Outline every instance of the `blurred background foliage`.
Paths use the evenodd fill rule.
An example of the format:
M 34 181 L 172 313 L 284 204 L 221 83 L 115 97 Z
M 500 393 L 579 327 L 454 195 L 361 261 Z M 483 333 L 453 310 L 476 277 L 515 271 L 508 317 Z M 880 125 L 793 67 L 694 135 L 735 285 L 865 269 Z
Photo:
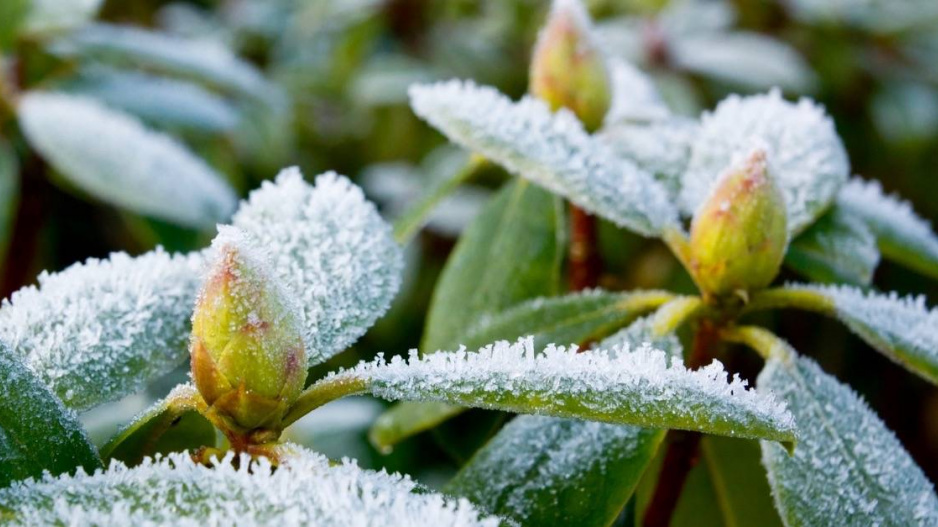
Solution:
M 0 245 L 3 249 L 2 297 L 35 280 L 38 273 L 121 250 L 137 255 L 159 244 L 175 252 L 202 248 L 214 233 L 141 215 L 98 198 L 59 173 L 28 147 L 11 106 L 21 91 L 51 89 L 93 97 L 175 137 L 225 177 L 241 197 L 287 165 L 299 165 L 308 177 L 330 169 L 353 177 L 391 219 L 400 214 L 437 180 L 461 169 L 467 157 L 416 118 L 407 105 L 408 84 L 454 77 L 471 78 L 517 97 L 526 90 L 530 51 L 548 6 L 548 0 L 112 0 L 3 0 L 0 4 Z M 854 171 L 909 199 L 922 217 L 938 220 L 938 2 L 874 0 L 734 0 L 730 1 L 596 0 L 588 3 L 606 52 L 629 60 L 652 75 L 671 107 L 693 116 L 732 92 L 754 93 L 779 85 L 787 96 L 809 95 L 827 106 L 846 145 Z M 933 481 L 938 480 L 938 391 L 866 347 L 838 323 L 786 312 L 771 321 L 794 345 L 865 396 Z M 365 433 L 384 405 L 368 399 L 355 399 L 315 412 L 291 431 L 292 437 L 335 457 L 356 456 L 363 465 L 405 471 L 431 485 L 444 481 L 505 419 L 494 412 L 469 412 L 435 431 L 410 439 L 388 456 L 373 450 Z M 439 206 L 426 229 L 408 245 L 406 282 L 391 312 L 350 352 L 335 360 L 345 366 L 380 351 L 399 353 L 418 345 L 434 283 L 458 236 L 507 177 L 496 168 L 486 168 Z M 604 288 L 663 287 L 687 289 L 691 284 L 663 245 L 603 225 Z M 98 442 L 186 375 L 181 371 L 141 394 L 82 416 Z M 884 261 L 875 272 L 875 287 L 938 299 L 938 283 Z M 741 354 L 729 366 L 752 377 L 759 365 Z

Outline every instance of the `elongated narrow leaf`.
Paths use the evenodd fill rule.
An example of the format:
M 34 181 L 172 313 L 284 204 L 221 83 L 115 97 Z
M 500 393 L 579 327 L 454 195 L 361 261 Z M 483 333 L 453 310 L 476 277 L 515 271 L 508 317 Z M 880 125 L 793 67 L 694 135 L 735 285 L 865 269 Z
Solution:
M 666 353 L 644 345 L 636 349 L 622 348 L 579 354 L 575 348 L 548 346 L 540 353 L 535 352 L 532 338 L 512 344 L 501 341 L 475 352 L 435 353 L 420 357 L 414 349 L 407 360 L 397 357 L 386 363 L 381 356 L 374 362 L 362 363 L 350 370 L 331 375 L 321 382 L 331 384 L 358 383 L 374 395 L 390 400 L 425 400 L 525 413 L 594 420 L 618 424 L 685 429 L 741 437 L 770 439 L 792 444 L 796 440 L 794 423 L 785 408 L 771 397 L 746 388 L 746 383 L 737 376 L 728 383 L 726 373 L 718 361 L 696 371 L 687 370 L 679 359 L 668 360 Z
M 55 475 L 72 472 L 80 467 L 90 471 L 102 466 L 100 460 L 74 413 L 63 406 L 60 400 L 27 368 L 4 345 L 0 345 L 0 487 L 4 487 L 16 480 L 41 476 L 45 470 Z
M 39 275 L 37 287 L 26 287 L 14 293 L 0 308 L 0 337 L 27 366 L 71 408 L 83 410 L 100 403 L 116 399 L 142 387 L 147 380 L 166 373 L 185 359 L 190 317 L 198 286 L 199 255 L 172 256 L 160 250 L 134 258 L 119 252 L 104 260 L 91 259 L 82 264 L 76 264 L 59 273 Z
M 381 217 L 372 203 L 366 200 L 361 190 L 347 179 L 330 172 L 317 177 L 314 187 L 305 183 L 298 169 L 290 167 L 277 176 L 275 183 L 265 182 L 259 190 L 254 191 L 235 216 L 232 224 L 253 236 L 261 248 L 269 253 L 274 272 L 299 299 L 310 366 L 325 361 L 354 342 L 386 311 L 399 287 L 402 265 L 401 249 L 393 239 L 390 226 Z
M 869 285 L 879 261 L 880 256 L 875 237 L 862 219 L 855 214 L 839 206 L 836 206 L 792 242 L 785 257 L 786 265 L 816 282 L 829 283 L 846 283 L 856 285 Z
M 172 454 L 157 461 L 149 459 L 134 469 L 114 461 L 106 471 L 88 475 L 81 473 L 73 477 L 45 477 L 37 481 L 28 481 L 0 491 L 0 509 L 13 513 L 9 525 L 291 525 L 352 525 L 477 526 L 496 527 L 499 519 L 481 513 L 465 500 L 449 500 L 436 493 L 425 492 L 407 477 L 363 470 L 348 460 L 334 466 L 323 456 L 296 446 L 284 445 L 280 467 L 275 468 L 264 458 L 254 462 L 246 455 L 236 460 L 230 454 L 210 467 L 194 464 L 186 453 Z M 231 461 L 239 461 L 235 469 Z
M 478 86 L 469 81 L 454 80 L 437 84 L 413 86 L 410 91 L 412 107 L 416 113 L 456 142 L 502 165 L 508 170 L 568 199 L 582 208 L 645 236 L 657 236 L 666 228 L 677 224 L 677 212 L 663 188 L 655 182 L 653 177 L 630 162 L 618 158 L 603 145 L 589 136 L 574 116 L 564 109 L 553 115 L 542 101 L 527 97 L 516 103 L 491 88 Z
M 190 227 L 206 228 L 227 220 L 237 205 L 237 197 L 225 180 L 199 158 L 168 136 L 148 130 L 132 117 L 116 110 L 109 109 L 90 99 L 63 94 L 32 92 L 22 98 L 17 109 L 20 121 L 31 145 L 64 176 L 72 183 L 95 197 L 127 209 Z
M 811 359 L 792 357 L 771 359 L 758 378 L 759 389 L 770 389 L 786 400 L 799 426 L 799 443 L 792 456 L 771 442 L 762 442 L 763 458 L 777 507 L 787 525 L 833 525 L 856 526 L 881 525 L 938 525 L 938 502 L 932 485 L 910 457 L 893 434 L 872 411 L 853 391 L 825 373 Z
M 933 383 L 938 385 L 938 310 L 928 308 L 924 296 L 900 298 L 896 293 L 887 294 L 867 293 L 849 286 L 787 286 L 788 291 L 816 296 L 819 302 L 801 307 L 817 310 L 828 310 L 868 343 L 891 359 Z
M 836 207 L 844 210 L 864 220 L 875 235 L 881 251 L 887 257 L 933 277 L 938 277 L 938 239 L 928 222 L 924 220 L 916 214 L 909 203 L 895 196 L 885 195 L 879 183 L 875 181 L 865 181 L 854 177 L 841 191 L 837 197 Z
M 848 177 L 849 165 L 845 150 L 830 118 L 821 107 L 806 98 L 794 104 L 784 100 L 777 89 L 766 94 L 744 97 L 733 95 L 722 101 L 714 111 L 703 116 L 688 168 L 684 176 L 681 201 L 685 214 L 692 215 L 709 194 L 710 187 L 737 156 L 744 155 L 757 143 L 768 149 L 770 168 L 785 196 L 789 231 L 794 234 L 802 231 L 827 209 Z

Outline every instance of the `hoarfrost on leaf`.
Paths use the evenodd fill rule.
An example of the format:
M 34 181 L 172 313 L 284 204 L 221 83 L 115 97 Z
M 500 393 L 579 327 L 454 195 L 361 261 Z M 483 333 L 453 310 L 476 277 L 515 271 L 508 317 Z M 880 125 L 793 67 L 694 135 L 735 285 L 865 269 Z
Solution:
M 866 223 L 857 214 L 838 205 L 834 207 L 792 242 L 785 257 L 785 263 L 809 279 L 817 282 L 830 283 L 845 283 L 857 285 L 869 285 L 880 259 L 876 238 Z
M 652 78 L 630 63 L 620 59 L 613 59 L 608 61 L 612 86 L 612 98 L 611 105 L 605 119 L 605 127 L 611 126 L 621 122 L 642 122 L 655 121 L 671 117 L 671 111 L 661 97 Z
M 772 442 L 762 442 L 763 462 L 767 470 L 775 501 L 786 525 L 837 525 L 850 526 L 891 525 L 938 526 L 938 502 L 932 485 L 895 437 L 859 396 L 822 370 L 811 359 L 790 357 L 770 359 L 758 380 L 759 387 L 773 390 L 787 402 L 799 425 L 800 437 L 793 456 Z
M 412 86 L 410 90 L 411 104 L 415 112 L 455 142 L 500 164 L 510 171 L 568 199 L 582 208 L 607 219 L 622 227 L 650 237 L 660 235 L 664 229 L 677 224 L 677 212 L 664 190 L 651 175 L 629 161 L 617 157 L 604 145 L 587 134 L 582 125 L 570 111 L 562 109 L 553 114 L 543 102 L 527 96 L 515 103 L 492 88 L 478 86 L 470 81 L 451 80 L 434 84 Z
M 569 417 L 650 427 L 687 429 L 717 434 L 791 442 L 795 440 L 795 425 L 786 409 L 771 396 L 748 389 L 746 382 L 736 375 L 727 383 L 728 375 L 718 360 L 696 371 L 687 370 L 680 359 L 646 345 L 578 354 L 576 347 L 565 348 L 549 345 L 540 353 L 535 352 L 533 338 L 529 337 L 512 344 L 502 340 L 470 354 L 465 350 L 418 355 L 416 350 L 411 351 L 408 359 L 396 356 L 386 363 L 381 355 L 373 362 L 361 363 L 353 369 L 330 375 L 324 382 L 363 382 L 367 391 L 389 400 L 422 400 L 561 417 Z
M 209 467 L 193 463 L 187 453 L 174 453 L 166 457 L 148 458 L 139 466 L 130 469 L 115 460 L 107 470 L 59 477 L 46 476 L 39 480 L 27 480 L 0 491 L 0 508 L 14 512 L 10 525 L 43 525 L 62 524 L 112 526 L 137 525 L 178 525 L 190 527 L 209 525 L 330 525 L 498 526 L 499 519 L 480 512 L 467 501 L 446 498 L 436 493 L 426 492 L 408 477 L 364 470 L 347 459 L 333 467 L 327 458 L 298 446 L 288 445 L 282 463 L 276 469 L 264 458 L 254 462 L 245 454 L 238 461 L 239 468 L 233 468 L 233 453 Z
M 189 227 L 204 228 L 227 220 L 237 205 L 237 197 L 226 181 L 203 161 L 169 136 L 148 130 L 135 118 L 85 97 L 55 93 L 32 92 L 23 96 L 18 105 L 20 122 L 31 145 L 72 183 L 96 197 L 118 206 Z
M 825 211 L 848 178 L 849 166 L 845 150 L 831 120 L 820 106 L 807 99 L 792 103 L 784 100 L 777 89 L 766 94 L 744 97 L 733 95 L 723 100 L 713 112 L 704 114 L 683 181 L 681 203 L 685 214 L 692 215 L 708 196 L 712 185 L 737 156 L 744 155 L 757 145 L 767 149 L 776 180 L 785 195 L 789 232 L 795 234 L 803 230 Z
M 361 190 L 347 179 L 331 172 L 317 176 L 314 186 L 308 185 L 297 168 L 290 168 L 281 172 L 274 183 L 266 182 L 250 196 L 233 219 L 233 224 L 252 236 L 262 250 L 268 252 L 274 273 L 298 299 L 309 363 L 313 365 L 324 361 L 353 343 L 386 311 L 399 287 L 403 261 L 401 249 L 393 240 L 390 226 L 382 219 L 374 205 L 366 200 Z
M 38 278 L 38 286 L 25 287 L 3 302 L 0 308 L 0 339 L 71 408 L 81 411 L 140 389 L 146 381 L 171 370 L 185 359 L 189 328 L 189 319 L 198 287 L 199 255 L 170 255 L 158 249 L 135 258 L 123 253 L 115 253 L 105 260 L 90 259 L 82 264 L 76 264 L 58 273 L 43 272 Z

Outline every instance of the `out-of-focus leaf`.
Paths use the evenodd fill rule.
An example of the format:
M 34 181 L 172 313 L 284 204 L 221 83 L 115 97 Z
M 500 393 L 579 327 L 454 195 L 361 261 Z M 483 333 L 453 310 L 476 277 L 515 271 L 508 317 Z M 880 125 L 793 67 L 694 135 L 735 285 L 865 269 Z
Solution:
M 881 525 L 938 525 L 938 499 L 932 485 L 892 433 L 866 404 L 852 390 L 825 373 L 810 359 L 797 357 L 791 352 L 770 359 L 758 379 L 759 388 L 771 390 L 786 400 L 797 421 L 800 434 L 798 446 L 792 455 L 770 442 L 762 442 L 762 457 L 777 506 L 786 525 L 833 525 L 856 526 Z
M 83 25 L 95 17 L 104 0 L 28 0 L 29 11 L 24 30 L 29 33 L 38 34 L 49 33 L 68 30 Z M 5 4 L 10 0 L 4 0 Z
M 31 477 L 39 478 L 45 470 L 55 475 L 72 472 L 79 467 L 91 472 L 103 465 L 74 413 L 66 408 L 62 403 L 4 344 L 0 344 L 0 487 L 6 487 L 14 481 Z
M 12 45 L 20 31 L 22 24 L 26 18 L 30 10 L 31 0 L 4 0 L 0 5 L 0 50 L 6 49 Z
M 220 222 L 227 221 L 237 205 L 237 197 L 226 181 L 203 161 L 170 137 L 147 129 L 131 116 L 104 106 L 88 98 L 56 93 L 33 92 L 22 96 L 18 106 L 18 114 L 29 143 L 64 176 L 72 183 L 96 197 L 121 207 L 190 227 L 209 228 Z
M 608 64 L 612 86 L 612 100 L 605 119 L 604 127 L 625 123 L 645 123 L 667 119 L 672 117 L 670 110 L 661 97 L 653 79 L 629 62 L 621 60 L 610 60 Z
M 871 109 L 874 122 L 881 135 L 888 141 L 894 144 L 900 144 L 910 142 L 928 142 L 938 131 L 938 90 L 926 83 L 893 81 L 887 83 L 872 99 Z
M 830 283 L 843 283 L 866 286 L 870 284 L 875 270 L 879 262 L 880 256 L 875 237 L 865 222 L 847 209 L 836 206 L 792 242 L 785 257 L 786 265 L 815 282 Z
M 889 33 L 927 29 L 932 28 L 938 20 L 938 4 L 929 0 L 907 0 L 903 1 L 881 0 L 841 0 L 834 2 L 823 0 L 791 0 L 783 3 L 797 19 L 813 23 L 851 26 L 878 33 Z
M 19 185 L 19 164 L 15 152 L 9 144 L 4 141 L 0 140 L 0 268 L 5 258 L 10 239 L 18 201 Z
M 680 194 L 681 178 L 690 160 L 691 150 L 699 125 L 693 120 L 676 117 L 644 123 L 632 123 L 622 122 L 605 127 L 597 137 L 609 145 L 610 149 L 618 155 L 633 162 L 643 169 L 654 175 L 671 196 L 675 198 Z

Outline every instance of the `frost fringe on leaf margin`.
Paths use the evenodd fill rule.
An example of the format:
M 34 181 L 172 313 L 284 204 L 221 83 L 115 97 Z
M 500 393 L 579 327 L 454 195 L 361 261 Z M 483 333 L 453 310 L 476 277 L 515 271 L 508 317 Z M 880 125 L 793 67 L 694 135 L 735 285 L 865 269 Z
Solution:
M 210 468 L 192 462 L 187 453 L 173 453 L 166 457 L 148 458 L 139 466 L 131 469 L 114 460 L 108 470 L 89 475 L 80 470 L 75 476 L 50 477 L 15 483 L 12 487 L 0 490 L 0 507 L 13 511 L 15 516 L 10 525 L 90 524 L 105 526 L 164 524 L 193 526 L 214 525 L 372 525 L 377 519 L 382 525 L 469 526 L 496 527 L 500 520 L 477 511 L 466 499 L 449 499 L 435 493 L 413 493 L 420 487 L 406 476 L 362 470 L 347 458 L 338 466 L 331 466 L 327 458 L 298 446 L 287 444 L 284 462 L 275 470 L 265 458 L 252 462 L 246 454 L 239 459 L 239 468 L 233 468 L 231 452 Z

